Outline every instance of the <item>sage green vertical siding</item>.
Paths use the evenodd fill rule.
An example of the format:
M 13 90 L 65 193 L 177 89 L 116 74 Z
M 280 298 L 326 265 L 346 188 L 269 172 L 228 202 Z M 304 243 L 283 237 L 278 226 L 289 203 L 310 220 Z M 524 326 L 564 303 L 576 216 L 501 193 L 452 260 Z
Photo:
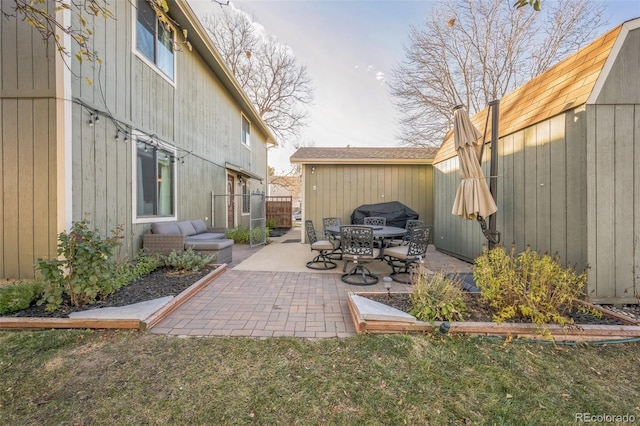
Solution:
M 502 241 L 506 247 L 514 242 L 517 252 L 524 250 L 527 245 L 540 252 L 558 253 L 565 264 L 577 266 L 579 270 L 588 265 L 588 294 L 590 301 L 597 303 L 636 303 L 640 278 L 640 176 L 637 166 L 640 159 L 640 28 L 629 32 L 617 55 L 593 104 L 582 105 L 500 139 L 499 164 L 498 230 L 502 232 Z M 482 237 L 467 232 L 477 224 L 452 220 L 450 212 L 457 183 L 457 158 L 450 158 L 435 165 L 437 247 L 470 261 L 479 254 Z
M 136 130 L 152 136 L 177 150 L 176 175 L 177 192 L 176 211 L 179 220 L 211 217 L 211 192 L 222 194 L 226 192 L 226 163 L 231 163 L 266 178 L 266 137 L 252 126 L 252 145 L 249 149 L 241 143 L 241 110 L 236 101 L 213 73 L 197 50 L 190 51 L 185 48 L 175 52 L 175 80 L 171 82 L 136 54 L 133 39 L 134 12 L 129 2 L 115 2 L 116 20 L 94 20 L 96 30 L 92 42 L 102 61 L 102 65 L 78 64 L 73 65 L 81 78 L 74 80 L 74 94 L 81 102 L 112 115 L 116 121 L 129 124 Z M 73 183 L 74 205 L 74 220 L 78 220 L 87 214 L 98 228 L 107 231 L 123 224 L 130 257 L 141 248 L 141 235 L 150 227 L 147 223 L 135 223 L 131 185 L 136 181 L 132 173 L 135 151 L 131 145 L 132 140 L 115 142 L 116 126 L 108 117 L 91 127 L 87 125 L 91 108 L 75 104 L 74 108 Z M 260 182 L 252 182 L 252 189 L 262 189 Z M 87 85 L 85 77 L 92 79 L 93 85 Z
M 589 293 L 591 300 L 601 303 L 637 303 L 637 286 L 640 280 L 638 246 L 640 235 L 638 200 L 639 184 L 637 165 L 640 161 L 640 105 L 590 105 L 587 110 L 589 117 L 587 167 L 589 171 L 589 205 L 593 207 L 588 210 L 589 247 L 588 260 L 591 268 L 589 272 Z
M 451 213 L 460 179 L 459 160 L 455 157 L 434 165 L 434 181 L 436 194 L 434 210 L 435 218 L 435 234 L 434 243 L 439 250 L 466 260 L 472 259 L 481 252 L 483 243 L 477 222 L 464 219 L 456 216 Z
M 131 193 L 132 179 L 132 163 L 131 136 L 125 142 L 125 134 L 120 134 L 116 141 L 117 128 L 127 129 L 126 123 L 138 123 L 148 125 L 150 120 L 144 121 L 133 114 L 132 105 L 143 102 L 140 93 L 134 92 L 131 82 L 135 78 L 134 57 L 132 50 L 132 34 L 133 10 L 129 2 L 116 2 L 110 5 L 114 18 L 87 17 L 93 35 L 89 46 L 95 51 L 99 61 L 70 61 L 74 76 L 71 80 L 73 101 L 72 112 L 72 159 L 71 171 L 72 181 L 72 221 L 89 220 L 91 225 L 106 235 L 112 230 L 122 226 L 124 241 L 122 254 L 131 257 L 135 254 L 136 245 L 132 243 L 131 236 L 135 229 L 132 225 L 132 197 Z M 90 113 L 95 110 L 100 112 L 100 121 L 89 126 Z M 155 91 L 147 98 L 152 102 L 159 102 Z M 166 104 L 158 103 L 163 111 L 159 113 L 165 117 Z M 166 126 L 154 130 L 159 134 L 165 134 Z M 77 52 L 77 46 L 73 45 L 73 53 Z
M 588 293 L 591 300 L 597 303 L 637 303 L 638 287 L 640 282 L 640 174 L 637 170 L 640 163 L 640 87 L 638 83 L 640 76 L 640 28 L 630 31 L 618 54 L 597 98 L 594 105 L 587 105 L 587 137 L 588 147 L 587 158 L 589 207 L 587 220 L 588 238 L 589 286 Z
M 550 119 L 500 139 L 498 145 L 498 198 L 497 227 L 501 234 L 501 243 L 509 249 L 513 244 L 518 252 L 529 246 L 538 252 L 557 253 L 566 264 L 576 264 L 581 268 L 585 266 L 586 246 L 574 243 L 578 237 L 572 233 L 584 231 L 578 224 L 586 222 L 586 191 L 584 163 L 585 138 L 567 138 L 567 135 L 579 135 L 582 123 L 574 120 L 577 113 L 571 112 Z M 455 194 L 460 180 L 457 156 L 435 165 L 436 205 L 436 246 L 441 250 L 470 261 L 479 255 L 486 240 L 482 234 L 478 223 L 460 218 L 451 214 Z M 483 161 L 484 175 L 489 176 L 488 161 Z M 485 151 L 485 159 L 490 158 L 490 152 Z M 570 157 L 577 157 L 573 162 Z
M 39 257 L 56 256 L 55 238 L 57 215 L 57 192 L 49 183 L 56 178 L 55 79 L 54 60 L 48 60 L 56 55 L 52 43 L 48 48 L 42 41 L 40 36 L 27 24 L 19 20 L 2 18 L 0 24 L 0 277 L 7 278 L 33 277 L 33 262 Z M 0 5 L 4 10 L 15 5 L 11 2 L 3 1 Z
M 62 75 L 56 75 L 54 43 L 47 46 L 29 26 L 17 20 L 0 19 L 0 186 L 0 276 L 12 278 L 33 276 L 33 264 L 36 257 L 55 257 L 59 223 L 89 219 L 95 227 L 104 233 L 123 225 L 125 255 L 133 256 L 141 245 L 141 235 L 150 225 L 136 222 L 133 216 L 133 163 L 135 156 L 131 136 L 126 142 L 124 133 L 116 140 L 117 126 L 146 133 L 177 149 L 185 164 L 176 165 L 178 219 L 211 217 L 211 191 L 225 193 L 226 163 L 234 164 L 266 179 L 266 137 L 253 122 L 250 148 L 241 144 L 241 110 L 237 98 L 221 82 L 198 51 L 181 50 L 175 53 L 175 83 L 170 82 L 136 55 L 133 40 L 134 9 L 131 2 L 117 1 L 110 5 L 114 18 L 86 17 L 92 33 L 88 49 L 95 51 L 100 61 L 75 61 L 76 45 L 71 50 L 71 129 L 61 138 L 57 127 L 62 113 L 56 87 L 62 87 Z M 71 218 L 57 218 L 65 183 L 57 180 L 66 173 L 57 169 L 62 144 L 71 144 L 70 176 L 72 207 Z M 89 126 L 89 113 L 100 111 L 100 122 Z M 251 181 L 252 190 L 264 189 L 259 181 Z M 1 2 L 4 7 L 12 2 Z
M 399 201 L 417 212 L 421 220 L 428 224 L 434 224 L 433 201 L 433 171 L 431 165 L 391 165 L 322 164 L 314 166 L 313 173 L 310 165 L 304 165 L 304 205 L 303 210 L 305 218 L 313 221 L 318 233 L 322 233 L 322 217 L 341 217 L 343 225 L 351 223 L 350 215 L 359 205 L 395 201 Z

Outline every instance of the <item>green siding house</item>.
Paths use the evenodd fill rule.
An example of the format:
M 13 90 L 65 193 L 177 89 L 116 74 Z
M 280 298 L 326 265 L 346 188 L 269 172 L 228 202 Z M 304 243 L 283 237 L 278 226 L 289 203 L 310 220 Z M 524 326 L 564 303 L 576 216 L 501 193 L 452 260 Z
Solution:
M 186 0 L 169 1 L 167 13 L 154 7 L 155 2 L 136 0 L 109 2 L 113 18 L 85 16 L 92 34 L 89 44 L 101 61 L 74 60 L 78 48 L 60 33 L 60 40 L 72 54 L 65 63 L 52 42 L 46 44 L 35 30 L 20 20 L 0 19 L 0 258 L 0 278 L 32 277 L 35 259 L 56 256 L 57 234 L 70 228 L 71 223 L 85 218 L 104 233 L 123 225 L 127 255 L 132 256 L 141 248 L 143 234 L 155 221 L 203 219 L 211 226 L 228 227 L 248 222 L 248 210 L 242 204 L 243 197 L 232 197 L 224 212 L 213 214 L 213 194 L 246 194 L 265 191 L 267 181 L 267 146 L 276 141 L 221 58 Z M 54 2 L 47 3 L 59 22 L 80 28 L 75 10 L 53 10 Z M 2 1 L 2 9 L 12 14 L 13 1 Z
M 508 248 L 514 244 L 518 253 L 528 246 L 539 252 L 557 253 L 567 265 L 589 266 L 587 297 L 594 303 L 638 303 L 640 288 L 640 127 L 640 18 L 623 23 L 500 100 L 498 156 L 497 230 L 502 233 L 502 244 Z M 435 244 L 439 250 L 471 261 L 481 253 L 485 241 L 478 224 L 452 215 L 451 211 L 459 178 L 459 168 L 451 131 L 445 139 L 434 161 L 435 201 Z M 471 118 L 477 128 L 484 131 L 486 110 Z M 489 176 L 490 149 L 485 149 L 484 172 Z

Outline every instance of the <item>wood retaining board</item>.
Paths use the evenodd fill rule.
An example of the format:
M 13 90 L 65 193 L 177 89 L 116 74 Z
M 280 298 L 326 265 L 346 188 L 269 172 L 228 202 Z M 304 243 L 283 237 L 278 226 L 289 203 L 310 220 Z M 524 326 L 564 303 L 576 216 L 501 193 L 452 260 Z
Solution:
M 598 325 L 576 324 L 564 327 L 553 324 L 546 327 L 546 328 L 555 341 L 577 342 L 591 342 L 621 340 L 640 337 L 640 325 Z M 431 323 L 418 320 L 414 323 L 391 321 L 379 321 L 365 320 L 361 315 L 352 299 L 352 295 L 358 295 L 363 297 L 388 294 L 383 292 L 349 292 L 347 301 L 354 324 L 357 333 L 382 334 L 429 333 L 435 333 L 443 322 L 437 321 Z M 518 323 L 472 322 L 454 321 L 450 323 L 450 328 L 448 334 L 483 336 L 494 336 L 508 338 L 520 338 L 536 340 L 542 340 L 546 338 L 540 334 L 541 327 L 534 324 Z M 602 307 L 597 307 L 603 314 L 619 319 L 617 314 Z
M 213 281 L 227 269 L 227 264 L 222 264 L 176 296 L 168 303 L 144 320 L 105 319 L 71 318 L 14 317 L 0 317 L 0 329 L 9 330 L 61 329 L 127 329 L 144 330 L 152 327 L 184 303 L 204 287 Z

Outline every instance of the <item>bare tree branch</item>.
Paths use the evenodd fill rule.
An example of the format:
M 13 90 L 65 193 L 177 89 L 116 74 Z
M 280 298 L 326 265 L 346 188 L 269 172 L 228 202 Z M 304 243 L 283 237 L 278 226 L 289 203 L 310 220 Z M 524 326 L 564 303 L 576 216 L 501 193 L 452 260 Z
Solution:
M 313 100 L 313 87 L 305 66 L 298 64 L 295 57 L 288 47 L 279 43 L 275 37 L 269 37 L 259 33 L 253 21 L 244 13 L 226 8 L 223 13 L 206 16 L 204 23 L 216 47 L 229 67 L 248 95 L 262 118 L 283 145 L 289 142 L 293 142 L 299 137 L 301 129 L 307 125 L 308 113 L 307 107 Z
M 592 40 L 596 32 L 602 25 L 602 4 L 580 0 L 565 0 L 551 3 L 540 12 L 535 12 L 529 7 L 520 8 L 503 0 L 457 0 L 456 2 L 440 2 L 422 28 L 411 28 L 410 39 L 403 62 L 395 68 L 392 75 L 391 92 L 402 114 L 400 138 L 403 144 L 417 146 L 438 146 L 452 125 L 451 107 L 464 103 L 472 114 L 483 109 L 489 101 L 499 98 L 547 69 L 561 59 Z

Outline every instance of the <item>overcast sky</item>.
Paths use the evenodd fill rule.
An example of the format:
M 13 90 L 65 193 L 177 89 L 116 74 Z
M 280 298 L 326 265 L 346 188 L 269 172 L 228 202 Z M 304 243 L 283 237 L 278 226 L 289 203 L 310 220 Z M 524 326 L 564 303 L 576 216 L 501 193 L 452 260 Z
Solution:
M 385 81 L 390 78 L 391 71 L 404 57 L 404 47 L 407 43 L 410 24 L 420 27 L 436 0 L 362 0 L 356 1 L 334 0 L 281 0 L 243 1 L 232 1 L 232 6 L 245 12 L 263 27 L 268 34 L 275 35 L 281 43 L 289 46 L 300 63 L 306 65 L 315 89 L 315 100 L 310 112 L 310 126 L 305 129 L 301 138 L 302 143 L 329 147 L 360 146 L 388 147 L 397 145 L 397 116 Z M 640 16 L 640 0 L 609 0 L 607 4 L 606 14 L 612 27 L 626 20 Z M 289 168 L 289 157 L 295 150 L 290 145 L 270 151 L 268 163 L 280 172 Z M 188 0 L 199 14 L 215 11 L 221 7 L 208 0 Z

